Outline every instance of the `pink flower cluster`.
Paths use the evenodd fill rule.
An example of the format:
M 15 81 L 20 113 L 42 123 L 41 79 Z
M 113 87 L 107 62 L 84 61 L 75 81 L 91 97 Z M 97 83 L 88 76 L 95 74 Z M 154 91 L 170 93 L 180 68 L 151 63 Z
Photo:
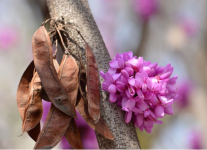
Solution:
M 151 18 L 149 17 L 151 17 L 157 12 L 158 8 L 158 1 L 156 0 L 134 0 L 134 7 L 136 12 L 140 15 L 142 19 L 146 21 L 147 20 Z
M 126 112 L 125 118 L 125 122 L 129 123 L 132 119 L 136 127 L 138 127 L 142 132 L 144 128 L 148 133 L 151 133 L 154 123 L 160 124 L 163 123 L 157 119 L 162 118 L 166 115 L 164 114 L 172 115 L 174 112 L 171 106 L 174 100 L 177 96 L 177 90 L 174 85 L 176 84 L 177 76 L 170 77 L 173 71 L 173 67 L 169 63 L 164 67 L 158 66 L 158 63 L 152 63 L 148 61 L 144 61 L 142 57 L 136 58 L 131 51 L 121 54 L 117 53 L 113 60 L 109 63 L 110 67 L 107 73 L 104 73 L 102 70 L 100 73 L 101 77 L 105 80 L 102 85 L 102 90 L 110 92 L 109 100 L 112 104 L 116 102 L 118 106 L 122 108 L 122 110 Z

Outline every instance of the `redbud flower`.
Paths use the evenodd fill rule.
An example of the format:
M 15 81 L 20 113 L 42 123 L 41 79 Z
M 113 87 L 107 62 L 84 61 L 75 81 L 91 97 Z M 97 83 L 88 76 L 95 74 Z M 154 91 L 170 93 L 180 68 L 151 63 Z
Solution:
M 173 72 L 173 68 L 170 63 L 163 67 L 160 66 L 156 63 L 152 63 L 148 61 L 144 61 L 142 56 L 138 58 L 131 52 L 127 52 L 120 54 L 118 53 L 114 58 L 109 64 L 110 67 L 107 73 L 100 71 L 100 74 L 104 81 L 102 84 L 102 89 L 110 93 L 109 98 L 110 103 L 116 103 L 125 113 L 125 122 L 128 123 L 133 120 L 135 126 L 143 131 L 144 129 L 149 133 L 151 133 L 154 124 L 160 124 L 163 123 L 157 119 L 162 118 L 166 115 L 164 114 L 172 115 L 174 112 L 171 106 L 174 100 L 177 96 L 177 90 L 175 87 L 177 76 L 170 77 Z
M 153 15 L 157 12 L 158 7 L 157 0 L 135 0 L 134 2 L 135 10 L 140 16 L 143 20 L 147 20 Z
M 18 33 L 14 28 L 8 27 L 1 27 L 0 30 L 0 49 L 5 50 L 6 50 L 17 43 L 18 39 Z

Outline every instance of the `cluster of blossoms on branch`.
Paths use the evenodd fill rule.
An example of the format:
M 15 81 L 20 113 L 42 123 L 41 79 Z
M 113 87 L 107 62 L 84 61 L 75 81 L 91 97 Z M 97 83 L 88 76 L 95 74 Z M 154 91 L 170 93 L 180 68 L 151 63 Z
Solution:
M 173 67 L 169 63 L 164 67 L 159 66 L 157 63 L 152 63 L 148 61 L 144 61 L 142 57 L 136 58 L 131 51 L 121 54 L 117 53 L 113 60 L 109 63 L 110 67 L 107 73 L 104 73 L 102 70 L 100 73 L 101 77 L 105 80 L 102 85 L 102 90 L 110 92 L 109 101 L 112 103 L 116 103 L 122 110 L 126 112 L 125 118 L 125 122 L 129 123 L 132 119 L 136 127 L 138 127 L 142 132 L 144 128 L 148 133 L 151 133 L 154 124 L 160 124 L 163 122 L 157 119 L 162 118 L 166 115 L 164 114 L 172 115 L 174 112 L 171 106 L 174 100 L 177 96 L 177 90 L 174 85 L 176 84 L 177 76 L 170 77 L 173 71 Z

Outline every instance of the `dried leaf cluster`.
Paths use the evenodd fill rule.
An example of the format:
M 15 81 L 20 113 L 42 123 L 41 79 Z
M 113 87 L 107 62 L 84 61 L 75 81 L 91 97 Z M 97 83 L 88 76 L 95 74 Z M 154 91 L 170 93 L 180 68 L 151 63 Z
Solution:
M 87 123 L 92 128 L 106 138 L 112 140 L 114 138 L 108 127 L 100 116 L 100 102 L 99 79 L 98 71 L 95 57 L 91 49 L 82 36 L 81 36 L 85 44 L 86 67 L 82 64 L 81 57 L 79 58 L 78 63 L 66 46 L 62 37 L 62 32 L 66 32 L 63 25 L 59 25 L 59 23 L 53 20 L 52 29 L 52 36 L 50 37 L 46 29 L 43 24 L 34 34 L 32 40 L 32 46 L 34 61 L 32 61 L 23 74 L 18 87 L 17 94 L 17 104 L 22 121 L 22 132 L 27 132 L 32 139 L 36 142 L 34 149 L 50 149 L 56 146 L 64 135 L 73 148 L 78 149 L 83 149 L 83 148 L 79 132 L 75 121 L 76 115 L 76 109 Z M 59 40 L 64 48 L 64 53 L 61 64 L 59 65 L 56 59 L 57 47 L 54 56 L 52 50 L 52 43 L 50 38 L 57 43 Z M 52 104 L 46 120 L 42 129 L 40 127 L 40 122 L 43 112 L 42 99 L 51 102 Z M 79 35 L 81 33 L 76 29 Z

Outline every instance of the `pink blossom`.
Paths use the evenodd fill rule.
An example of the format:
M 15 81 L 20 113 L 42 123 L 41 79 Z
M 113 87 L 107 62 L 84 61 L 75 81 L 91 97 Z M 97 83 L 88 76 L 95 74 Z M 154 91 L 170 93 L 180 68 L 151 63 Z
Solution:
M 9 27 L 1 27 L 0 30 L 0 48 L 5 50 L 9 48 L 15 44 L 17 43 L 18 39 L 18 35 L 17 31 L 13 28 Z
M 193 83 L 190 81 L 186 81 L 188 80 L 184 81 L 178 84 L 178 90 L 177 88 L 178 93 L 178 97 L 175 99 L 175 103 L 177 107 L 181 109 L 187 106 L 188 106 L 189 102 L 189 97 L 194 87 Z
M 134 2 L 134 6 L 135 10 L 138 14 L 143 20 L 147 20 L 153 15 L 157 12 L 158 6 L 158 1 L 156 0 L 135 0 Z
M 189 148 L 192 149 L 203 149 L 202 143 L 201 140 L 202 142 L 202 137 L 201 132 L 200 132 L 197 130 L 192 130 L 190 133 L 188 140 L 189 140 L 188 143 L 190 146 Z
M 127 53 L 117 54 L 114 58 L 109 64 L 110 68 L 106 74 L 102 70 L 100 73 L 101 77 L 105 80 L 102 84 L 102 89 L 110 93 L 109 100 L 112 103 L 116 103 L 122 110 L 126 112 L 125 117 L 125 122 L 129 123 L 132 119 L 136 127 L 139 127 L 140 131 L 145 129 L 149 134 L 151 132 L 154 124 L 159 124 L 163 123 L 157 119 L 162 118 L 167 114 L 171 116 L 174 112 L 171 106 L 177 96 L 177 90 L 175 87 L 177 76 L 170 77 L 173 71 L 173 67 L 169 63 L 164 67 L 159 66 L 157 63 L 152 63 L 148 61 L 144 61 L 142 56 L 138 58 L 131 52 L 125 52 Z
M 198 23 L 193 19 L 189 17 L 182 17 L 182 19 L 180 19 L 180 25 L 182 28 L 184 32 L 188 37 L 192 37 L 195 36 L 198 31 Z

